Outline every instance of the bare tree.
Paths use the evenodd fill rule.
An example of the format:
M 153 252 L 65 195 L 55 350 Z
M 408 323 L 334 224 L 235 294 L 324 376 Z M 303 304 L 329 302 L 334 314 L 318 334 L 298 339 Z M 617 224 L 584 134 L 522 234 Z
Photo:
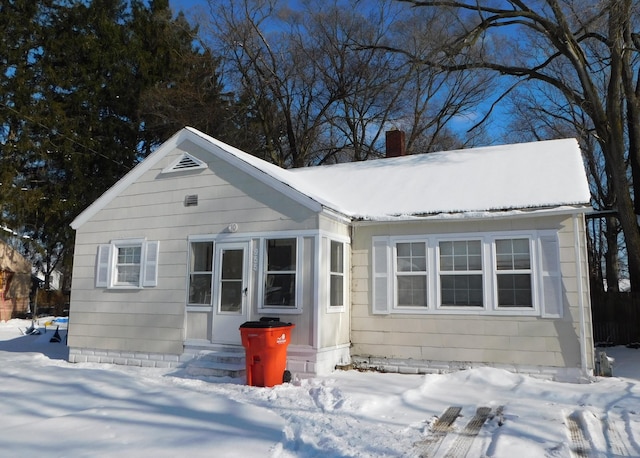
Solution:
M 510 94 L 508 111 L 510 120 L 507 138 L 512 141 L 535 140 L 572 137 L 579 139 L 589 180 L 593 207 L 600 212 L 590 216 L 588 235 L 592 291 L 603 291 L 606 285 L 609 291 L 618 290 L 620 277 L 620 226 L 612 210 L 615 202 L 610 177 L 605 166 L 605 160 L 594 136 L 591 120 L 584 112 L 564 98 L 562 94 L 545 84 L 530 84 L 515 90 Z
M 330 2 L 302 1 L 292 7 L 284 0 L 221 1 L 210 1 L 211 23 L 202 25 L 213 37 L 210 49 L 224 49 L 224 79 L 233 91 L 247 99 L 249 110 L 262 127 L 263 143 L 252 152 L 284 167 L 293 167 L 366 159 L 380 155 L 385 129 L 398 128 L 407 131 L 407 152 L 425 152 L 444 147 L 462 146 L 474 137 L 456 132 L 455 122 L 468 115 L 487 86 L 478 74 L 459 74 L 420 65 L 386 49 L 409 41 L 416 54 L 429 55 L 440 52 L 441 35 L 449 25 L 436 15 L 427 16 L 418 11 L 409 11 L 393 1 L 337 0 Z
M 312 146 L 318 138 L 325 113 L 341 95 L 336 88 L 323 87 L 320 83 L 318 68 L 308 57 L 309 50 L 300 49 L 299 43 L 290 39 L 298 34 L 296 21 L 289 21 L 293 12 L 279 8 L 276 1 L 246 1 L 210 1 L 212 34 L 218 45 L 211 48 L 225 49 L 224 58 L 229 71 L 227 82 L 233 84 L 232 78 L 235 73 L 239 79 L 234 89 L 246 98 L 264 133 L 261 155 L 283 167 L 298 167 L 306 165 Z
M 638 20 L 638 3 L 631 0 L 603 0 L 571 1 L 551 0 L 535 1 L 513 0 L 503 2 L 479 1 L 400 0 L 417 7 L 432 8 L 449 15 L 451 21 L 472 21 L 472 26 L 461 27 L 459 33 L 447 40 L 449 53 L 422 60 L 424 64 L 449 70 L 466 71 L 482 69 L 515 79 L 515 83 L 505 93 L 517 86 L 537 82 L 552 88 L 588 119 L 591 127 L 589 134 L 597 145 L 604 159 L 602 166 L 606 170 L 627 249 L 628 266 L 632 289 L 640 289 L 640 233 L 637 216 L 640 212 L 640 86 L 638 62 L 640 39 L 634 30 Z
M 402 20 L 395 22 L 393 39 L 388 42 L 391 46 L 401 47 L 405 52 L 402 59 L 398 59 L 404 71 L 405 79 L 397 123 L 407 132 L 407 150 L 413 153 L 426 152 L 470 146 L 486 141 L 484 129 L 485 125 L 473 125 L 478 105 L 484 100 L 491 85 L 488 72 L 453 72 L 443 67 L 426 66 L 421 63 L 448 52 L 446 45 L 448 39 L 455 32 L 449 17 L 436 10 L 415 9 L 409 12 L 405 11 Z
M 400 98 L 406 82 L 406 76 L 395 56 L 372 47 L 360 47 L 360 43 L 379 43 L 389 35 L 389 24 L 397 18 L 398 8 L 392 8 L 391 2 L 380 2 L 377 8 L 367 11 L 365 2 L 357 1 L 350 2 L 347 8 L 337 2 L 330 4 L 310 1 L 305 3 L 303 14 L 305 26 L 296 38 L 301 49 L 313 51 L 307 55 L 317 66 L 321 85 L 340 95 L 325 114 L 322 143 L 316 151 L 316 163 L 338 162 L 349 160 L 365 160 L 378 154 L 377 144 L 383 137 L 384 129 L 388 122 L 396 116 Z

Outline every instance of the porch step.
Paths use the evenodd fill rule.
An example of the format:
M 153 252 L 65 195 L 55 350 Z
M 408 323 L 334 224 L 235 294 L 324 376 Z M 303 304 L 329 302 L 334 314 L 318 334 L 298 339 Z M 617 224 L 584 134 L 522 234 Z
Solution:
M 194 376 L 223 377 L 240 378 L 246 376 L 245 357 L 244 352 L 231 350 L 212 350 L 210 351 L 202 350 L 194 353 L 193 357 L 186 362 L 184 367 L 187 374 Z

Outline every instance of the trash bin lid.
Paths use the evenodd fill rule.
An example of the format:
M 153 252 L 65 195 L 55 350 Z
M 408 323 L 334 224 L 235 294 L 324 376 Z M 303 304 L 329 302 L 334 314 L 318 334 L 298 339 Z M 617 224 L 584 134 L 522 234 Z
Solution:
M 284 327 L 288 327 L 292 326 L 292 323 L 288 323 L 277 320 L 269 320 L 267 321 L 249 321 L 242 324 L 239 328 L 271 328 Z

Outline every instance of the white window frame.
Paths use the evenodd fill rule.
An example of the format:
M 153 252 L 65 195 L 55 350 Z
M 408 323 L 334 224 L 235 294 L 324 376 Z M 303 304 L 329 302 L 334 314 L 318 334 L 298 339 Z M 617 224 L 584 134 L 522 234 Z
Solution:
M 289 235 L 284 235 L 265 236 L 260 238 L 260 257 L 261 257 L 258 287 L 259 295 L 258 312 L 261 314 L 271 313 L 280 314 L 298 314 L 302 313 L 303 285 L 302 273 L 303 259 L 303 248 L 304 250 L 303 236 Z M 285 305 L 281 306 L 266 304 L 266 282 L 269 271 L 267 270 L 268 258 L 268 242 L 271 240 L 283 240 L 285 239 L 291 239 L 295 240 L 296 252 L 296 269 L 293 271 L 276 271 L 280 273 L 291 273 L 295 274 L 295 289 L 294 306 Z
M 189 249 L 188 256 L 187 283 L 187 292 L 186 297 L 187 303 L 187 307 L 200 308 L 211 308 L 213 303 L 214 275 L 214 269 L 216 245 L 214 240 L 210 239 L 189 239 L 188 244 Z M 211 285 L 209 293 L 209 303 L 193 303 L 189 301 L 191 282 L 191 275 L 209 275 L 211 280 Z M 212 250 L 211 271 L 200 271 L 192 270 L 193 254 L 192 245 L 196 243 L 207 243 L 211 244 Z
M 140 287 L 142 275 L 142 267 L 144 263 L 143 256 L 143 244 L 120 244 L 115 247 L 114 254 L 114 266 L 113 275 L 114 273 L 113 283 L 114 287 L 127 287 L 131 286 Z M 133 273 L 133 278 L 130 280 L 121 280 L 121 277 L 127 277 Z
M 437 267 L 436 272 L 436 280 L 437 308 L 444 310 L 463 310 L 474 311 L 486 310 L 491 303 L 491 299 L 488 295 L 486 278 L 488 274 L 487 270 L 486 241 L 483 237 L 479 237 L 476 235 L 468 237 L 457 237 L 453 238 L 445 237 L 439 238 L 435 241 L 434 248 L 434 255 Z M 443 276 L 451 277 L 458 276 L 472 276 L 480 276 L 483 292 L 481 306 L 443 304 L 441 295 L 442 291 L 442 286 L 441 282 Z M 450 243 L 453 242 L 480 242 L 481 270 L 442 270 L 440 263 L 440 243 Z
M 109 244 L 99 245 L 96 266 L 96 281 L 95 285 L 97 288 L 118 289 L 122 290 L 131 289 L 138 289 L 157 286 L 158 270 L 158 263 L 159 241 L 148 241 L 145 239 L 119 239 L 117 240 L 112 240 Z M 140 267 L 138 284 L 124 283 L 119 283 L 117 279 L 118 256 L 120 248 L 132 248 L 140 248 Z
M 433 234 L 417 236 L 374 236 L 372 240 L 371 264 L 372 306 L 372 313 L 376 315 L 394 313 L 403 314 L 449 314 L 539 316 L 546 318 L 560 318 L 563 314 L 564 304 L 560 266 L 558 232 L 553 230 L 532 230 L 528 231 L 507 231 L 487 233 Z M 483 300 L 483 307 L 473 306 L 442 306 L 440 296 L 439 241 L 461 241 L 464 240 L 481 240 Z M 532 287 L 532 307 L 498 307 L 497 268 L 495 240 L 524 239 L 529 239 L 530 259 L 530 271 Z M 427 249 L 427 307 L 398 307 L 396 272 L 397 261 L 396 244 L 400 242 L 415 242 L 425 241 Z
M 495 299 L 496 308 L 503 310 L 523 311 L 530 310 L 531 306 L 499 306 L 499 300 L 498 277 L 501 275 L 507 275 L 528 274 L 530 278 L 531 295 L 532 307 L 536 306 L 536 300 L 535 265 L 533 257 L 534 255 L 534 241 L 531 236 L 521 235 L 522 236 L 504 237 L 494 237 L 492 245 L 492 253 L 494 262 L 493 267 L 493 277 L 495 293 L 496 294 Z M 528 241 L 529 251 L 529 269 L 498 270 L 497 261 L 497 246 L 496 242 L 499 240 L 517 240 L 520 239 L 525 239 Z
M 330 238 L 326 238 L 327 244 L 326 254 L 327 264 L 326 270 L 327 272 L 326 282 L 327 286 L 326 290 L 327 298 L 327 310 L 330 312 L 337 312 L 344 311 L 347 303 L 347 291 L 349 287 L 347 272 L 347 244 L 343 241 Z M 333 276 L 340 276 L 342 279 L 342 305 L 332 305 L 331 302 L 332 295 L 331 286 L 331 280 Z M 342 272 L 333 271 L 331 268 L 332 264 L 331 260 L 332 254 L 332 244 L 334 243 L 342 245 Z
M 393 241 L 392 252 L 393 280 L 393 300 L 394 298 L 393 308 L 398 310 L 417 311 L 428 309 L 429 305 L 429 295 L 431 291 L 429 277 L 430 270 L 429 253 L 430 250 L 429 241 L 424 239 L 397 239 Z M 398 277 L 401 276 L 413 277 L 418 276 L 425 276 L 425 298 L 426 302 L 424 306 L 401 306 L 399 303 L 399 296 Z M 415 243 L 423 243 L 425 246 L 425 271 L 400 271 L 398 268 L 398 244 L 413 244 Z

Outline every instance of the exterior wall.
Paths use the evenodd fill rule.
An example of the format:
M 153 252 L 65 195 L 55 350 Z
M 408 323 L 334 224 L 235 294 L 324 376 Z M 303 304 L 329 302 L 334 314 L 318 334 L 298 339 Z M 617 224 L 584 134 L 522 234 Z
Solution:
M 31 265 L 23 256 L 3 242 L 0 242 L 0 320 L 8 320 L 14 317 L 18 313 L 23 313 L 27 312 L 29 305 L 29 297 L 31 289 Z
M 71 348 L 143 353 L 182 354 L 185 336 L 185 311 L 187 279 L 188 235 L 224 237 L 230 223 L 238 224 L 236 236 L 258 232 L 297 231 L 317 229 L 316 214 L 191 143 L 185 142 L 167 155 L 77 230 L 71 296 L 69 344 Z M 160 241 L 158 268 L 158 285 L 152 288 L 119 290 L 95 287 L 95 276 L 97 247 L 114 239 L 143 238 Z M 161 174 L 162 170 L 185 152 L 208 163 L 210 167 L 206 169 Z M 303 315 L 291 319 L 303 329 L 308 327 L 310 308 L 305 308 Z M 185 195 L 198 194 L 198 206 L 184 207 Z
M 319 219 L 320 233 L 314 237 L 305 238 L 305 259 L 309 261 L 304 264 L 304 292 L 305 302 L 303 306 L 305 313 L 299 316 L 295 315 L 280 316 L 281 320 L 295 323 L 296 327 L 292 333 L 292 344 L 288 349 L 288 369 L 298 376 L 325 375 L 333 371 L 337 365 L 346 364 L 350 361 L 350 298 L 349 283 L 350 247 L 350 229 L 348 225 L 333 218 L 320 215 Z M 345 307 L 329 307 L 329 265 L 328 252 L 330 239 L 345 242 Z M 313 314 L 308 315 L 306 309 Z
M 583 217 L 579 215 L 575 220 L 570 216 L 463 221 L 360 225 L 354 228 L 352 278 L 352 351 L 353 359 L 384 366 L 393 366 L 402 370 L 435 370 L 486 364 L 531 372 L 545 371 L 561 376 L 565 372 L 570 377 L 581 373 L 581 351 L 584 355 L 587 372 L 593 368 L 593 358 L 585 241 Z M 371 303 L 371 259 L 372 237 L 378 235 L 407 235 L 469 233 L 557 229 L 559 238 L 564 314 L 561 320 L 521 315 L 502 316 L 467 313 L 461 314 L 448 314 L 442 313 L 373 315 Z M 583 306 L 586 339 L 582 349 L 579 335 L 581 331 L 580 302 Z M 576 247 L 574 232 L 577 228 L 580 244 Z M 578 279 L 576 275 L 580 269 L 583 278 Z M 578 252 L 580 260 L 575 259 Z
M 301 269 L 302 273 L 301 283 L 302 289 L 302 313 L 278 313 L 277 310 L 273 311 L 260 311 L 258 307 L 257 298 L 255 298 L 252 310 L 252 319 L 258 319 L 263 316 L 278 317 L 281 321 L 293 323 L 295 326 L 291 333 L 291 346 L 313 347 L 313 341 L 315 333 L 315 325 L 314 312 L 316 305 L 314 293 L 317 288 L 316 281 L 314 277 L 316 259 L 315 254 L 314 237 L 303 237 L 303 241 L 302 245 L 304 264 Z M 257 282 L 262 280 L 256 277 Z
M 320 329 L 319 348 L 334 348 L 350 344 L 350 303 L 351 299 L 349 291 L 351 254 L 350 243 L 350 227 L 344 223 L 324 217 L 320 221 L 320 225 L 323 230 L 320 245 L 321 258 L 319 264 L 319 277 L 322 279 L 319 292 L 319 322 L 323 324 Z M 330 240 L 343 242 L 345 250 L 345 286 L 344 307 L 331 307 L 329 297 L 329 248 Z
M 349 302 L 350 298 L 348 274 L 347 270 L 344 284 L 345 292 L 345 305 L 342 307 L 333 307 L 329 305 L 329 294 L 328 275 L 323 278 L 322 287 L 319 292 L 320 298 L 319 317 L 319 321 L 322 325 L 320 330 L 319 343 L 320 348 L 332 347 L 349 344 L 350 324 Z M 323 259 L 320 266 L 321 271 L 328 271 L 327 260 Z M 350 245 L 346 245 L 347 250 Z M 347 253 L 347 260 L 349 259 Z

